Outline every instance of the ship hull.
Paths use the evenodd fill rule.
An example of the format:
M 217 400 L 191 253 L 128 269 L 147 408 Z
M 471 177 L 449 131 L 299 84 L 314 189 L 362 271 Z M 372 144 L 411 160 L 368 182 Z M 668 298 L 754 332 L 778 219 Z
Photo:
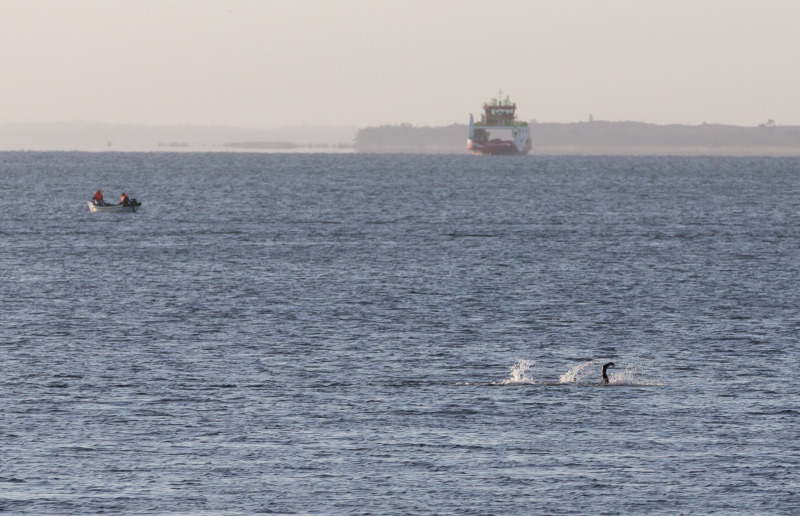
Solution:
M 523 155 L 528 153 L 532 147 L 532 141 L 528 137 L 520 149 L 514 141 L 506 140 L 494 140 L 486 142 L 476 142 L 472 140 L 468 140 L 468 150 L 477 155 Z

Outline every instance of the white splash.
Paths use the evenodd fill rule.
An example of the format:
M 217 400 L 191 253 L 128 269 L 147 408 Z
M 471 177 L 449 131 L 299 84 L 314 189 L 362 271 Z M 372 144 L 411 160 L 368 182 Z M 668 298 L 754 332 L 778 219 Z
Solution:
M 663 385 L 661 378 L 650 375 L 650 366 L 641 362 L 629 362 L 623 363 L 617 358 L 616 367 L 608 369 L 609 385 L 652 386 Z M 602 384 L 601 369 L 603 364 L 614 360 L 606 359 L 597 359 L 576 365 L 559 377 L 559 384 Z
M 510 367 L 509 377 L 499 382 L 496 382 L 497 385 L 522 384 L 533 384 L 534 382 L 533 378 L 529 377 L 528 373 L 536 364 L 536 362 L 523 359 L 520 359 Z
M 608 369 L 609 377 L 609 383 L 616 385 L 645 386 L 657 386 L 664 385 L 662 376 L 653 374 L 652 367 L 648 364 L 641 361 L 627 362 L 614 370 Z
M 572 367 L 565 373 L 559 377 L 559 383 L 565 384 L 574 383 L 581 383 L 587 381 L 592 373 L 595 373 L 594 368 L 588 369 L 592 366 L 594 366 L 600 362 L 599 360 L 593 360 Z

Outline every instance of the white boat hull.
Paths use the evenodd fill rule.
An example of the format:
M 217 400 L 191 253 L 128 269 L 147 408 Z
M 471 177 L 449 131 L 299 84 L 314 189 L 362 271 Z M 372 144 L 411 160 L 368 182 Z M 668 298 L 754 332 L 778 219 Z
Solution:
M 124 206 L 120 204 L 114 205 L 99 205 L 95 204 L 91 201 L 87 201 L 90 212 L 95 213 L 95 212 L 118 213 L 131 213 L 136 212 L 136 206 Z

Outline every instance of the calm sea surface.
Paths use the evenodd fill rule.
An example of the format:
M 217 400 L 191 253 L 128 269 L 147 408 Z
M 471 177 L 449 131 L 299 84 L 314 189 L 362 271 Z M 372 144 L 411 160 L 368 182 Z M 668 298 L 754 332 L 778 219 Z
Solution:
M 800 499 L 800 159 L 434 156 L 299 154 L 0 153 L 0 511 L 16 514 L 254 514 L 799 514 Z M 144 203 L 138 214 L 90 214 L 84 201 L 99 187 L 112 200 L 124 190 Z M 600 384 L 600 366 L 613 360 L 610 386 Z

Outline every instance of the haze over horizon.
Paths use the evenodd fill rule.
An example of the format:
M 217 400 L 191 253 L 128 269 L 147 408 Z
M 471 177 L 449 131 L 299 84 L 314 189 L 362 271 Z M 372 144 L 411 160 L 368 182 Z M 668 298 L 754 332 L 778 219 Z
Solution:
M 572 122 L 589 119 L 642 121 L 657 124 L 722 124 L 754 126 L 773 118 L 779 125 L 800 125 L 800 71 L 791 58 L 800 44 L 800 2 L 785 0 L 706 0 L 506 1 L 489 9 L 479 0 L 336 1 L 179 0 L 151 1 L 101 0 L 1 0 L 0 5 L 0 58 L 4 64 L 0 122 L 56 122 L 78 120 L 115 124 L 269 127 L 313 125 L 361 127 L 405 123 L 431 127 L 464 122 L 500 90 L 518 104 L 519 119 L 546 122 Z

